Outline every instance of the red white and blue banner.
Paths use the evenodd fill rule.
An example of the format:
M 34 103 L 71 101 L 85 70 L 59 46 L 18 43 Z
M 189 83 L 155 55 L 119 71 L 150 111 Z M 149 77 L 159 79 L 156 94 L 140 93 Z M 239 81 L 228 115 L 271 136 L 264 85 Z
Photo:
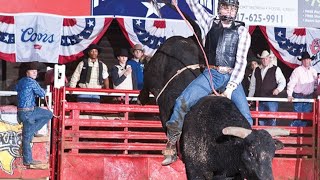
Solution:
M 125 36 L 131 45 L 132 46 L 136 44 L 142 44 L 146 55 L 152 56 L 159 47 L 161 45 L 170 37 L 180 35 L 178 36 L 188 37 L 193 35 L 192 31 L 185 21 L 179 20 L 164 20 L 145 18 L 133 18 L 125 17 L 127 18 L 116 17 L 117 20 Z
M 113 17 L 108 18 L 104 17 L 86 17 L 66 18 L 59 16 L 36 14 L 22 14 L 24 15 L 6 16 L 0 16 L 0 59 L 12 62 L 21 62 L 36 61 L 50 63 L 66 63 L 77 59 L 83 55 L 82 51 L 91 44 L 99 41 L 106 31 L 112 21 Z
M 302 52 L 307 51 L 311 56 L 315 56 L 315 60 L 311 61 L 313 66 L 319 73 L 320 71 L 320 29 L 308 28 L 292 28 L 274 27 L 270 27 L 260 26 L 261 30 L 268 41 L 270 46 L 277 58 L 281 60 L 286 64 L 292 68 L 293 68 L 301 64 L 301 63 L 297 58 L 301 56 Z

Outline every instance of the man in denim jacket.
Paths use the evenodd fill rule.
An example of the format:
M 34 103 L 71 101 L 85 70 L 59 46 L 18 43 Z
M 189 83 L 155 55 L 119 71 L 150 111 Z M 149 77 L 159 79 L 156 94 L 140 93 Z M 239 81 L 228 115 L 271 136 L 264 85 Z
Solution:
M 37 68 L 38 70 L 37 62 L 30 62 L 26 64 L 26 76 L 19 80 L 16 86 L 18 105 L 18 117 L 19 123 L 23 123 L 22 136 L 22 146 L 23 164 L 26 166 L 40 164 L 42 163 L 33 159 L 32 156 L 31 146 L 30 144 L 35 133 L 39 130 L 45 125 L 46 125 L 53 115 L 51 111 L 37 107 L 36 108 L 35 97 L 45 97 L 45 92 L 40 86 L 36 80 L 37 74 Z

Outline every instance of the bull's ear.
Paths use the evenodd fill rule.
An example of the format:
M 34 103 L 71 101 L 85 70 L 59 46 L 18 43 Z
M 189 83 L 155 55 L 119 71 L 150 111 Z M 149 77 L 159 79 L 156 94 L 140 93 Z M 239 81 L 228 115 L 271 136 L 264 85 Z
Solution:
M 280 140 L 274 139 L 274 143 L 275 143 L 276 150 L 279 150 L 284 148 L 284 145 Z

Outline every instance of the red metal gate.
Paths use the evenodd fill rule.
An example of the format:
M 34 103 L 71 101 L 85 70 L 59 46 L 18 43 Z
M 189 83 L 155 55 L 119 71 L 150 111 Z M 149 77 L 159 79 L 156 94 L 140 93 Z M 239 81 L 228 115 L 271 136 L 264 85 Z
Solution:
M 57 157 L 58 161 L 57 167 L 53 162 L 52 166 L 57 168 L 58 173 L 56 177 L 60 179 L 159 179 L 186 179 L 184 164 L 180 161 L 170 166 L 161 166 L 162 157 L 161 151 L 165 146 L 166 138 L 161 126 L 160 120 L 157 119 L 158 107 L 155 105 L 150 105 L 142 106 L 134 104 L 129 104 L 129 94 L 137 94 L 137 91 L 93 90 L 106 95 L 116 95 L 121 96 L 121 93 L 125 98 L 125 102 L 121 104 L 115 104 L 105 103 L 99 104 L 70 102 L 66 101 L 65 88 L 55 92 L 55 104 L 56 112 L 60 114 L 60 121 L 54 125 L 60 132 L 52 138 L 59 140 Z M 318 118 L 317 109 L 319 102 L 314 104 L 314 111 L 310 113 L 280 112 L 275 113 L 252 111 L 253 118 L 270 117 L 275 117 L 279 119 L 294 119 L 298 118 L 313 121 L 313 127 L 280 127 L 290 129 L 291 133 L 290 137 L 278 137 L 285 144 L 285 148 L 276 152 L 276 156 L 273 162 L 273 167 L 275 179 L 318 179 L 319 155 L 319 147 Z M 74 93 L 84 89 L 75 89 L 67 88 L 68 91 Z M 254 128 L 265 128 L 256 125 Z

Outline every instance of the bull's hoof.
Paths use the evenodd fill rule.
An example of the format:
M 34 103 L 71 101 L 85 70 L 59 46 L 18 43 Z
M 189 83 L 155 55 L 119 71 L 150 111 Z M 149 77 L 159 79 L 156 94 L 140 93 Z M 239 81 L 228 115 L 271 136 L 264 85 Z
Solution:
M 164 166 L 170 165 L 171 164 L 176 161 L 177 161 L 177 156 L 175 155 L 165 155 L 165 159 L 163 160 L 161 164 Z

